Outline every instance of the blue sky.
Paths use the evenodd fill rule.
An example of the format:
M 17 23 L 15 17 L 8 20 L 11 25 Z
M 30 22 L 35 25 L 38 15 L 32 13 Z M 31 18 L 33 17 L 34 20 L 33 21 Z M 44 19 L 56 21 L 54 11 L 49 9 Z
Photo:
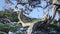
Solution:
M 28 15 L 25 15 L 31 18 L 41 18 L 43 13 L 43 9 L 41 8 L 34 8 L 32 12 Z M 3 8 L 6 4 L 5 5 L 4 0 L 0 0 L 0 10 L 1 10 L 5 9 Z M 45 7 L 46 6 L 46 2 L 44 0 L 41 4 L 42 7 Z M 17 6 L 20 8 L 22 8 L 22 6 L 20 5 Z M 50 9 L 50 16 L 52 14 Z M 56 15 L 56 19 L 58 16 L 59 15 Z M 12 7 L 12 6 L 11 5 L 11 7 Z
M 0 10 L 2 10 L 4 6 L 5 5 L 3 0 L 2 1 L 0 0 Z

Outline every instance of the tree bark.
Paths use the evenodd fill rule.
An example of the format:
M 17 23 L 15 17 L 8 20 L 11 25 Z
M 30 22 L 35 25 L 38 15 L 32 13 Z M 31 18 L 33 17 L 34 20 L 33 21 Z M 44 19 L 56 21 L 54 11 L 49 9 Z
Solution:
M 51 23 L 54 18 L 56 14 L 56 10 L 57 6 L 55 4 L 52 9 L 52 17 L 50 21 Z
M 56 6 L 54 5 L 52 9 L 52 17 L 50 21 L 49 22 L 49 23 L 52 22 L 52 21 L 54 18 L 56 14 Z M 27 32 L 27 34 L 32 34 L 32 29 L 34 24 L 38 22 L 38 21 L 32 24 L 31 25 L 28 29 Z M 42 18 L 46 18 L 41 20 L 42 21 L 43 21 L 48 17 L 46 16 Z
M 46 24 L 45 21 L 41 20 L 42 21 L 36 21 L 30 25 L 27 31 L 27 34 L 33 34 L 35 32 L 33 31 L 37 29 L 38 31 L 38 28 L 36 27 L 42 26 L 40 27 L 45 27 Z M 40 24 L 40 25 L 39 26 L 39 24 Z
M 22 11 L 19 11 L 17 12 L 19 21 L 18 23 L 21 23 L 23 27 L 24 25 L 24 23 L 21 19 L 21 17 Z
M 53 2 L 53 4 L 60 4 L 60 2 L 57 0 L 52 0 Z
M 29 27 L 27 31 L 27 34 L 32 34 L 32 29 L 35 23 L 39 22 L 37 21 L 33 23 L 29 26 Z

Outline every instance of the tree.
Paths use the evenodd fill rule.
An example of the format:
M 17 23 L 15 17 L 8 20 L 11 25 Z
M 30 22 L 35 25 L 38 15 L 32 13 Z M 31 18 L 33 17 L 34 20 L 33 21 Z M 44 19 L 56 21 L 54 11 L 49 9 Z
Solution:
M 60 9 L 60 8 L 58 8 L 60 6 L 60 3 L 58 2 L 58 0 L 46 0 L 47 1 L 47 3 L 53 2 L 52 3 L 54 5 L 52 9 L 52 19 L 49 22 L 51 22 L 54 18 L 56 14 L 56 10 L 58 10 L 60 16 L 60 12 L 59 12 L 60 10 L 58 10 L 58 9 Z M 29 30 L 28 30 L 28 34 L 31 34 L 32 31 L 32 29 L 30 29 L 30 28 L 33 28 L 31 27 L 29 28 Z M 58 8 L 58 9 L 57 8 Z M 31 32 L 30 32 L 31 31 Z
M 60 5 L 60 3 L 56 0 L 27 0 L 27 2 L 24 2 L 24 0 L 13 0 L 16 1 L 16 5 L 14 6 L 14 10 L 17 11 L 19 22 L 20 23 L 25 23 L 21 20 L 20 16 L 23 12 L 24 13 L 28 15 L 29 15 L 29 13 L 33 10 L 29 8 L 30 5 L 32 9 L 33 8 L 40 7 L 44 9 L 48 8 L 48 10 L 51 9 L 51 6 L 49 5 L 53 4 L 52 13 L 52 17 L 49 21 L 49 23 L 52 22 L 52 21 L 54 18 L 56 14 L 56 10 L 58 10 L 59 9 L 58 13 L 59 12 L 59 15 L 60 13 L 59 10 L 60 11 L 59 7 Z M 46 1 L 47 2 L 47 6 L 45 7 L 41 7 L 43 6 L 37 5 L 41 3 L 41 1 Z M 31 34 L 33 25 L 36 23 L 36 22 L 32 24 L 28 29 L 28 34 L 30 34 Z M 23 9 L 20 9 L 16 6 L 19 4 L 25 7 L 25 9 L 21 8 Z M 43 18 L 45 19 L 41 21 L 45 21 L 45 20 L 50 18 L 51 17 L 47 18 L 48 17 L 48 13 L 47 16 L 45 11 L 44 10 L 46 17 Z M 5 2 L 9 4 L 9 3 L 14 4 L 10 1 L 12 0 L 5 0 Z M 31 32 L 30 31 L 31 29 Z M 30 32 L 30 33 L 29 33 L 29 32 Z
M 21 19 L 21 17 L 20 19 L 21 14 L 25 13 L 26 14 L 30 14 L 28 13 L 26 12 L 31 12 L 33 10 L 29 8 L 27 4 L 28 4 L 32 7 L 33 6 L 34 8 L 36 4 L 39 4 L 40 0 L 28 0 L 28 2 L 24 2 L 23 0 L 15 0 L 16 2 L 15 6 L 14 6 L 13 10 L 17 12 L 19 21 L 18 23 L 24 23 Z M 20 4 L 26 7 L 24 8 L 26 9 L 20 9 L 16 6 L 19 4 Z M 5 1 L 8 5 L 9 3 L 14 4 L 10 1 L 12 0 L 5 0 Z M 36 3 L 33 5 L 34 4 L 30 2 L 38 2 Z

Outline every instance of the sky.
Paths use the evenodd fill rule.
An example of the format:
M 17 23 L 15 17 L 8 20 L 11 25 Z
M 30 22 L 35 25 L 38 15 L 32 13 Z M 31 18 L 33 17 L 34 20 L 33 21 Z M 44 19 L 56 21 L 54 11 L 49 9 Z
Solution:
M 3 0 L 2 1 L 0 0 L 0 10 L 2 10 L 4 6 L 5 5 Z
M 37 7 L 39 8 L 34 8 L 32 12 L 28 15 L 26 15 L 27 17 L 34 18 L 41 18 L 43 15 L 43 8 L 41 8 Z M 5 5 L 4 0 L 0 0 L 0 10 L 1 10 L 5 9 L 3 8 L 6 4 Z M 42 1 L 40 5 L 43 7 L 47 6 L 46 5 L 46 2 L 44 1 Z M 17 6 L 20 8 L 22 8 L 22 6 L 20 5 Z M 49 14 L 51 15 L 52 14 L 51 11 L 51 9 Z M 58 18 L 58 14 L 57 14 L 55 18 Z M 14 7 L 12 6 L 11 6 L 12 8 Z

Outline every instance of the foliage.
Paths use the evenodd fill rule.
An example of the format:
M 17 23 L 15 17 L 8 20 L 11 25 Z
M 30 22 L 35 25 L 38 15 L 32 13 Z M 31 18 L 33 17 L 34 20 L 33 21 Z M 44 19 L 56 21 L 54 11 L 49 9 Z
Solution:
M 4 31 L 2 32 L 8 31 L 6 32 L 11 31 L 15 31 L 15 28 L 10 26 L 6 24 L 0 24 L 0 31 Z
M 10 11 L 6 9 L 5 11 L 0 11 L 0 15 L 4 15 L 8 17 L 9 17 L 12 22 L 18 22 L 18 17 L 16 12 L 10 12 Z M 32 22 L 36 20 L 40 20 L 39 19 L 26 17 L 25 15 L 21 14 L 21 18 L 23 22 Z
M 0 31 L 2 32 L 6 31 L 10 31 L 14 32 L 18 30 L 15 29 L 20 28 L 21 25 L 19 24 L 16 25 L 18 26 L 13 27 L 8 24 L 0 24 Z M 60 27 L 54 24 L 48 24 L 45 26 L 49 27 L 49 31 L 52 27 L 53 28 L 58 32 L 60 32 Z M 43 24 L 42 23 L 42 25 L 43 25 Z M 26 31 L 25 30 L 25 32 L 26 32 Z M 22 33 L 22 32 L 21 31 L 21 33 Z M 24 33 L 24 32 L 23 31 L 23 33 Z
M 56 25 L 52 24 L 47 24 L 48 27 L 53 28 L 57 31 L 60 32 L 60 27 Z
M 18 28 L 21 28 L 23 26 L 19 24 L 13 23 L 12 24 L 11 23 L 8 23 L 8 24 L 0 24 L 0 31 L 5 32 L 6 30 L 7 32 L 11 31 L 11 32 L 14 32 L 17 31 Z M 15 27 L 14 26 L 11 26 L 15 24 Z M 11 24 L 11 25 L 10 25 Z
M 14 21 L 17 22 L 18 20 L 17 14 L 16 13 L 12 13 L 8 11 L 10 10 L 6 10 L 4 11 L 0 11 L 0 15 L 4 16 L 2 15 L 4 15 L 10 18 L 10 19 L 13 23 Z
M 16 5 L 14 6 L 15 10 L 17 8 L 18 11 L 19 7 L 17 7 L 18 5 L 19 4 L 25 7 L 24 8 L 22 8 L 22 10 L 25 14 L 29 15 L 30 13 L 31 11 L 32 13 L 33 8 L 35 8 L 39 7 L 44 9 L 44 11 L 47 7 L 49 11 L 50 8 L 51 10 L 51 5 L 53 4 L 53 8 L 52 12 L 53 10 L 54 14 L 53 12 L 52 15 L 51 22 L 54 18 L 56 13 L 56 10 L 60 8 L 60 4 L 59 6 L 60 2 L 59 4 L 57 0 L 44 0 L 42 1 L 46 1 L 47 5 L 44 7 L 40 6 L 40 4 L 42 0 L 29 0 L 26 2 L 22 0 L 14 0 L 16 1 Z M 6 16 L 7 14 L 8 18 L 9 16 L 11 20 L 12 18 L 12 21 L 16 21 L 14 20 L 18 21 L 17 14 L 13 15 L 14 14 L 9 12 L 7 13 L 8 10 L 5 10 L 7 11 L 2 13 L 5 13 Z M 36 19 L 32 19 L 25 16 L 23 16 L 23 13 L 21 17 L 22 21 L 27 22 L 36 21 Z M 48 27 L 53 28 L 58 31 L 60 32 L 60 27 L 56 26 L 58 25 L 52 24 L 47 24 Z M 12 1 L 9 0 L 5 0 L 5 2 L 8 4 L 6 4 L 7 6 L 10 2 L 11 4 L 12 5 L 13 5 Z M 54 7 L 54 6 L 58 6 L 56 7 Z M 31 6 L 32 9 L 30 9 Z M 58 4 L 57 5 L 57 3 L 58 3 Z M 27 4 L 28 4 L 28 5 L 27 6 Z M 55 8 L 56 8 L 56 9 L 55 10 Z M 9 13 L 10 13 L 10 14 L 9 15 Z M 42 25 L 43 25 L 43 24 L 42 23 Z M 31 27 L 32 27 L 32 26 L 31 25 Z M 17 28 L 18 28 L 18 27 L 17 26 Z M 30 29 L 30 31 L 31 31 L 31 30 Z
M 21 18 L 23 22 L 27 23 L 28 22 L 32 22 L 37 20 L 41 20 L 36 18 L 31 18 L 24 16 L 26 15 L 21 14 Z

